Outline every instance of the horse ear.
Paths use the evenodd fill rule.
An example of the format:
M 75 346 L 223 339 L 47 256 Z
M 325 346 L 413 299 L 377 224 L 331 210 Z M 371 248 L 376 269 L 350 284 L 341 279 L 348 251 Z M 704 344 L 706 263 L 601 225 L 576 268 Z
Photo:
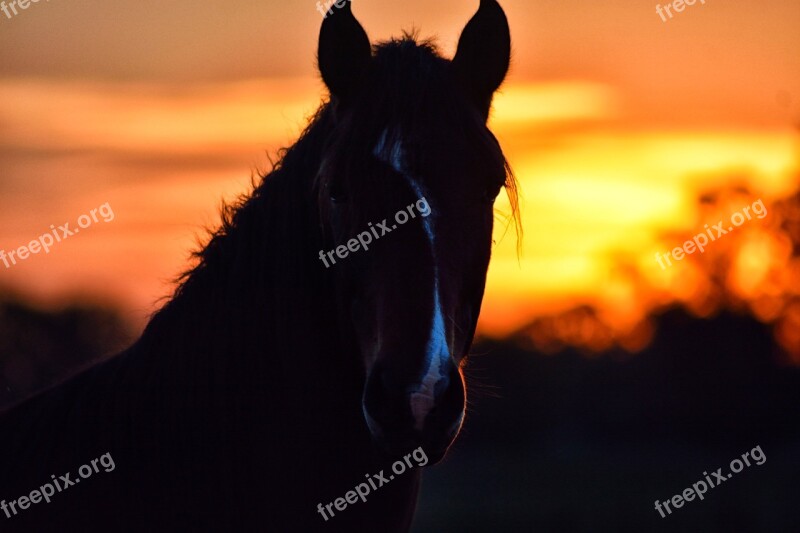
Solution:
M 335 7 L 326 15 L 321 27 L 319 40 L 318 55 L 318 64 L 321 75 L 331 94 L 341 100 L 346 101 L 353 97 L 357 89 L 357 85 L 371 59 L 371 46 L 368 36 L 361 25 L 352 14 L 351 1 L 346 1 L 342 7 Z
M 479 9 L 464 29 L 460 37 L 453 65 L 456 75 L 467 95 L 479 109 L 487 119 L 493 94 L 500 86 L 505 78 L 510 65 L 510 32 L 506 16 L 500 5 L 494 0 L 481 0 Z

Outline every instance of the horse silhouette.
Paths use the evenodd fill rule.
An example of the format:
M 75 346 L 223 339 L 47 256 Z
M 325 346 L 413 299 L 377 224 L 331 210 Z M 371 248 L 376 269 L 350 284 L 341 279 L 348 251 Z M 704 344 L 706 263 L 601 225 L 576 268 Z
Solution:
M 330 94 L 296 143 L 287 150 L 249 196 L 224 210 L 222 224 L 199 253 L 197 265 L 184 275 L 173 297 L 152 317 L 141 337 L 126 351 L 7 411 L 0 422 L 0 531 L 408 531 L 416 504 L 421 465 L 439 462 L 459 432 L 465 413 L 465 389 L 461 368 L 472 341 L 481 304 L 491 249 L 494 199 L 505 186 L 515 206 L 515 182 L 498 143 L 486 126 L 492 96 L 509 70 L 510 38 L 505 13 L 495 1 L 481 1 L 479 10 L 464 29 L 453 61 L 442 58 L 433 45 L 408 36 L 373 46 L 347 3 L 324 19 L 319 38 L 318 66 Z M 68 473 L 75 482 L 36 504 L 32 493 Z M 349 493 L 369 481 L 371 493 L 353 503 Z M 401 475 L 394 469 L 397 460 L 407 462 Z

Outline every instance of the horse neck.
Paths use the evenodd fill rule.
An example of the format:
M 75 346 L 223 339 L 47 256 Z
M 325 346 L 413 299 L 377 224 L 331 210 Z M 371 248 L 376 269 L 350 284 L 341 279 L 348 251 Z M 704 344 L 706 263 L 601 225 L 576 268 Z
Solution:
M 228 382 L 219 384 L 224 388 L 235 382 L 254 388 L 300 386 L 317 377 L 330 377 L 331 373 L 346 372 L 342 377 L 361 379 L 358 365 L 347 356 L 353 352 L 342 345 L 330 273 L 320 261 L 318 255 L 323 246 L 313 182 L 321 159 L 322 139 L 312 129 L 287 153 L 278 169 L 269 175 L 237 212 L 226 231 L 214 237 L 202 253 L 202 263 L 193 270 L 175 296 L 150 322 L 140 343 L 145 352 L 158 353 L 170 361 L 157 363 L 172 368 L 176 374 L 194 369 L 211 373 Z

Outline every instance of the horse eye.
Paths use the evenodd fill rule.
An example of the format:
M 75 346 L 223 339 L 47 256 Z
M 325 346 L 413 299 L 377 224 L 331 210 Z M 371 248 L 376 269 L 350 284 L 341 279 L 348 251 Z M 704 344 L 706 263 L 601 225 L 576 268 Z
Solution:
M 348 199 L 347 191 L 338 183 L 332 183 L 328 185 L 328 187 L 330 200 L 335 204 L 339 204 L 346 203 Z

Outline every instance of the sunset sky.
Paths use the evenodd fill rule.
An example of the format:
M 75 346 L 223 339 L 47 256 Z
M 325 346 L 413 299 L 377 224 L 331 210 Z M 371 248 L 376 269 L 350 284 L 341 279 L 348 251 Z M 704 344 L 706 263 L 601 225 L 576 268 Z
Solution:
M 632 326 L 651 306 L 679 296 L 683 270 L 663 271 L 653 257 L 682 243 L 663 240 L 670 233 L 699 233 L 710 220 L 698 211 L 697 198 L 703 191 L 744 181 L 767 205 L 796 189 L 800 149 L 800 1 L 786 0 L 697 3 L 663 23 L 652 2 L 621 0 L 603 2 L 518 0 L 501 2 L 509 17 L 514 45 L 513 69 L 495 104 L 491 124 L 521 182 L 524 241 L 518 257 L 514 232 L 501 222 L 508 204 L 499 203 L 498 236 L 480 325 L 485 334 L 506 334 L 537 316 L 561 311 L 582 303 L 594 304 L 622 328 Z M 292 143 L 326 92 L 314 68 L 320 16 L 313 1 L 155 2 L 52 0 L 35 4 L 10 19 L 0 14 L 0 250 L 14 250 L 44 233 L 108 202 L 115 220 L 102 221 L 9 269 L 0 262 L 0 284 L 49 303 L 85 293 L 117 303 L 140 325 L 172 287 L 169 281 L 188 266 L 188 254 L 205 227 L 215 225 L 219 203 L 248 190 L 252 170 L 269 168 L 268 154 Z M 477 7 L 478 1 L 353 2 L 354 12 L 374 41 L 401 35 L 402 30 L 418 29 L 422 37 L 435 36 L 444 55 L 451 57 L 461 30 Z M 652 285 L 667 289 L 642 295 L 638 283 L 618 277 L 617 258 L 625 256 Z

